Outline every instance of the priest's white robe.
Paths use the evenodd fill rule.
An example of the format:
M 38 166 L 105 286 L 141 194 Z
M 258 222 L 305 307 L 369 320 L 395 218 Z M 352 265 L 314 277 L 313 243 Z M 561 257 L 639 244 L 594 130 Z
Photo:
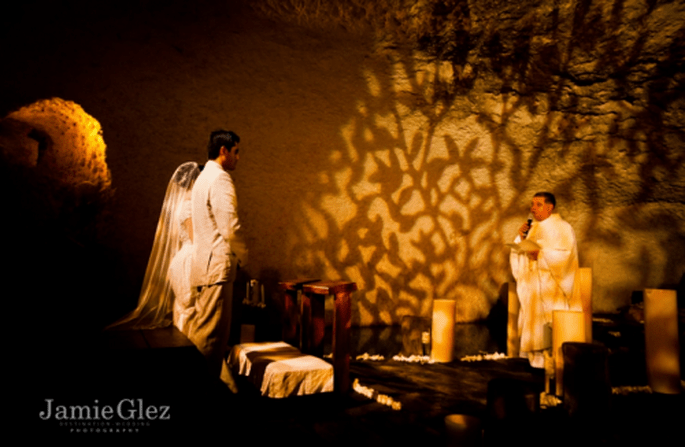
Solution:
M 551 328 L 553 312 L 557 310 L 568 310 L 573 290 L 574 281 L 578 267 L 578 254 L 575 234 L 572 227 L 557 214 L 553 214 L 541 222 L 533 222 L 528 234 L 527 239 L 537 243 L 541 247 L 537 260 L 531 260 L 526 253 L 512 250 L 510 257 L 511 266 L 520 303 L 518 326 L 521 346 L 520 347 L 521 356 L 530 358 L 532 367 L 544 367 L 544 350 L 551 348 Z M 521 242 L 521 237 L 517 236 L 515 243 Z

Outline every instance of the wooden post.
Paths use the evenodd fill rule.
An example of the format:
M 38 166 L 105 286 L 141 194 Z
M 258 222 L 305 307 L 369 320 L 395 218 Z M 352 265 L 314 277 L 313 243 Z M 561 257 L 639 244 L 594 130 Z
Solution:
M 282 294 L 283 302 L 283 306 L 282 337 L 285 342 L 295 346 L 301 346 L 301 334 L 298 334 L 298 329 L 300 326 L 301 309 L 298 308 L 297 301 L 298 292 L 302 290 L 303 285 L 309 283 L 319 281 L 319 279 L 298 279 L 279 282 L 279 288 Z
M 305 303 L 309 308 L 310 319 L 302 321 L 303 345 L 303 352 L 315 355 L 320 350 L 323 355 L 324 311 L 324 302 L 327 295 L 334 295 L 333 338 L 332 342 L 334 375 L 334 387 L 336 392 L 340 393 L 348 391 L 350 387 L 349 372 L 350 357 L 349 346 L 349 334 L 351 323 L 351 293 L 357 290 L 356 283 L 343 281 L 326 281 L 306 284 L 302 288 L 303 306 L 303 312 Z M 316 315 L 320 312 L 320 318 Z

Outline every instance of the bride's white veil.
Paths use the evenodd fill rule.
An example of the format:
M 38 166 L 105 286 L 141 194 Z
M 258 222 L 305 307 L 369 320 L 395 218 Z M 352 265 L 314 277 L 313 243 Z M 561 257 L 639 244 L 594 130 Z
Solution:
M 179 225 L 180 221 L 178 214 L 181 210 L 182 205 L 200 172 L 197 162 L 186 162 L 178 167 L 169 182 L 159 219 L 153 244 L 137 306 L 133 311 L 110 325 L 105 329 L 151 329 L 169 326 L 172 322 L 173 300 L 173 293 L 168 276 L 169 266 L 172 259 L 181 247 L 182 243 Z

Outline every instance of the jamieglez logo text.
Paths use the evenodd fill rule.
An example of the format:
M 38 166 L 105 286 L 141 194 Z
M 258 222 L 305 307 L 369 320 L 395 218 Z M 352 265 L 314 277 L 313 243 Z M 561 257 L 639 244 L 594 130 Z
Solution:
M 46 420 L 53 418 L 60 421 L 109 421 L 115 418 L 126 421 L 139 421 L 170 420 L 170 407 L 162 405 L 145 405 L 142 399 L 122 399 L 115 406 L 107 405 L 99 405 L 98 399 L 91 405 L 53 405 L 54 399 L 45 399 L 47 407 L 44 411 L 40 411 L 39 416 L 41 419 Z

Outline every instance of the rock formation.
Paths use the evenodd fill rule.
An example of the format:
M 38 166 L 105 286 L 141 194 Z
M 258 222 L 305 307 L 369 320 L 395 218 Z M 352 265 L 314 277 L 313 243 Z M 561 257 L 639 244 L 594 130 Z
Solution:
M 593 268 L 595 311 L 613 311 L 630 302 L 632 291 L 677 285 L 685 269 L 685 44 L 685 0 L 558 0 L 289 1 L 248 1 L 145 4 L 109 8 L 75 1 L 68 11 L 49 4 L 5 26 L 2 43 L 7 50 L 2 85 L 13 85 L 0 103 L 3 114 L 52 96 L 75 102 L 101 123 L 115 196 L 108 225 L 100 232 L 99 243 L 112 249 L 125 269 L 121 300 L 133 307 L 151 243 L 165 185 L 177 165 L 191 159 L 203 162 L 208 132 L 221 127 L 233 129 L 243 138 L 241 165 L 235 174 L 241 213 L 252 255 L 248 273 L 266 283 L 301 276 L 351 279 L 359 284 L 352 320 L 361 325 L 399 323 L 403 315 L 429 316 L 433 298 L 456 299 L 458 322 L 485 319 L 497 301 L 501 285 L 511 279 L 505 242 L 509 242 L 526 216 L 531 195 L 543 189 L 557 194 L 559 213 L 576 228 L 581 266 Z

